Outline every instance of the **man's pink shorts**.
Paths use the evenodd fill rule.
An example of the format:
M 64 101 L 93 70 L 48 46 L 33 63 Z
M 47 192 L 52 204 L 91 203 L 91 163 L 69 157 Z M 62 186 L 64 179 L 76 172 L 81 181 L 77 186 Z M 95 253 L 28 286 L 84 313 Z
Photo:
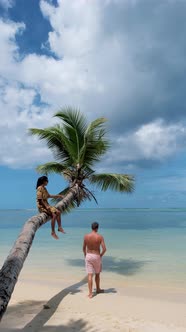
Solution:
M 87 274 L 95 274 L 93 273 L 97 274 L 101 272 L 102 268 L 102 261 L 100 255 L 95 254 L 91 253 L 87 253 L 86 255 L 85 262 L 86 270 Z

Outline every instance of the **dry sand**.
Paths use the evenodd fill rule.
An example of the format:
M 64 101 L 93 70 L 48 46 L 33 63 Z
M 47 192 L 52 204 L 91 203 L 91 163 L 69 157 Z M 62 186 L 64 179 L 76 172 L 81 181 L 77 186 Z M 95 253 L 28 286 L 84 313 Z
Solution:
M 111 285 L 108 279 L 104 284 L 106 293 L 97 295 L 90 299 L 87 296 L 87 290 L 86 277 L 80 281 L 74 276 L 66 278 L 61 281 L 60 278 L 51 280 L 33 278 L 29 277 L 21 277 L 16 286 L 6 313 L 0 325 L 0 331 L 5 332 L 35 332 L 72 332 L 76 331 L 81 332 L 165 332 L 186 332 L 186 291 L 181 290 L 169 289 L 164 290 L 159 287 L 148 287 L 140 285 L 130 285 L 124 284 L 123 286 Z

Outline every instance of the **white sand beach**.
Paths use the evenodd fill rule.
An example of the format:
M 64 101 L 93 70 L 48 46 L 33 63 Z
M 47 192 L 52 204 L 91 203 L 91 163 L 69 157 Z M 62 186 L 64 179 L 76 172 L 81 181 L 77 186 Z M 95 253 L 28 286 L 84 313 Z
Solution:
M 103 258 L 103 271 L 101 275 L 101 287 L 105 289 L 105 293 L 97 295 L 91 299 L 87 297 L 88 292 L 82 248 L 82 236 L 88 230 L 77 226 L 67 228 L 67 236 L 62 235 L 60 241 L 53 241 L 49 234 L 50 230 L 46 228 L 41 229 L 36 236 L 33 246 L 25 262 L 6 312 L 0 324 L 0 332 L 125 332 L 186 332 L 186 307 L 185 258 L 186 247 L 185 234 L 179 224 L 181 220 L 185 220 L 185 212 L 148 212 L 146 217 L 147 223 L 151 228 L 144 227 L 144 212 L 116 212 L 115 209 L 113 213 L 104 211 L 100 212 L 100 220 L 108 220 L 108 214 L 114 221 L 114 228 L 104 227 L 104 234 L 108 248 L 108 252 Z M 2 264 L 19 229 L 14 228 L 15 221 L 12 213 L 10 226 L 6 228 L 1 227 L 1 249 L 0 256 Z M 75 220 L 89 220 L 92 212 L 78 213 Z M 166 220 L 172 220 L 173 216 L 175 228 L 166 228 Z M 129 229 L 121 229 L 119 225 L 126 225 L 130 219 Z M 165 226 L 157 229 L 157 223 Z M 24 212 L 22 217 L 26 220 Z M 46 309 L 42 306 L 46 305 Z
M 0 331 L 5 332 L 21 332 L 19 331 L 32 332 L 72 332 L 76 331 L 81 332 L 97 332 L 95 331 L 105 332 L 186 332 L 186 292 L 181 289 L 166 289 L 159 287 L 152 287 L 145 285 L 128 285 L 124 283 L 122 287 L 103 276 L 103 280 L 102 285 L 105 289 L 105 294 L 95 295 L 91 300 L 87 296 L 87 289 L 86 278 L 77 281 L 77 276 L 67 275 L 60 280 L 60 276 L 51 275 L 50 281 L 40 275 L 29 276 L 23 273 L 20 278 L 16 286 L 7 310 L 1 323 Z

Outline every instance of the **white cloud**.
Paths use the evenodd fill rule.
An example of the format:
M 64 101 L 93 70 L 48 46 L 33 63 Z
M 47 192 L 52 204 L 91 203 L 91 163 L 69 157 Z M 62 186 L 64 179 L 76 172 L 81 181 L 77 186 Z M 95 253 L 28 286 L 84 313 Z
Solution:
M 156 122 L 144 125 L 136 132 L 134 136 L 138 146 L 141 147 L 141 151 L 145 158 L 154 159 L 158 159 L 160 160 L 169 156 L 175 153 L 179 148 L 183 148 L 185 146 L 186 136 L 186 128 L 181 124 L 171 125 L 167 125 L 162 122 L 164 121 L 156 121 Z
M 97 1 L 92 2 L 82 1 L 74 1 L 74 0 L 70 3 L 66 0 L 62 1 L 58 1 L 59 7 L 54 7 L 45 1 L 43 0 L 41 2 L 41 9 L 44 16 L 48 17 L 53 29 L 53 31 L 49 33 L 49 42 L 51 50 L 57 54 L 60 58 L 64 56 L 72 58 L 83 56 L 90 52 L 95 52 L 95 48 L 97 47 L 99 33 L 100 31 L 100 17 L 101 13 L 98 6 Z
M 149 16 L 143 1 L 130 1 L 112 0 L 108 1 L 58 0 L 58 8 L 45 0 L 41 0 L 40 5 L 43 14 L 50 22 L 52 29 L 48 37 L 48 47 L 59 58 L 35 54 L 28 54 L 23 57 L 16 42 L 16 34 L 21 34 L 26 27 L 25 23 L 18 23 L 0 20 L 0 43 L 1 47 L 0 62 L 0 82 L 1 94 L 0 107 L 3 120 L 0 125 L 0 129 L 3 136 L 3 146 L 0 150 L 0 162 L 11 166 L 26 165 L 32 166 L 36 162 L 42 162 L 50 157 L 47 151 L 38 141 L 26 135 L 28 127 L 44 127 L 50 125 L 53 113 L 60 107 L 69 105 L 77 107 L 87 114 L 88 119 L 92 119 L 98 116 L 104 116 L 108 118 L 110 127 L 116 134 L 115 138 L 116 142 L 108 162 L 113 158 L 119 163 L 128 161 L 132 169 L 132 163 L 141 160 L 163 160 L 181 149 L 185 140 L 185 126 L 180 124 L 180 118 L 183 112 L 181 106 L 176 113 L 173 108 L 178 94 L 180 101 L 183 88 L 178 91 L 174 87 L 173 75 L 180 73 L 180 62 L 184 68 L 184 41 L 172 43 L 172 38 L 163 35 L 163 28 L 171 26 L 171 21 L 167 19 L 168 13 L 166 5 L 161 5 L 157 0 L 156 14 Z M 171 113 L 174 118 L 174 125 L 165 122 Z M 44 105 L 39 106 L 35 101 L 39 95 Z M 174 56 L 170 56 L 172 48 L 174 44 Z M 160 121 L 156 118 L 166 119 Z M 161 31 L 163 36 L 161 41 Z
M 185 149 L 186 139 L 186 127 L 182 124 L 167 125 L 163 120 L 157 120 L 157 121 L 149 123 L 140 127 L 139 129 L 126 136 L 115 137 L 115 141 L 112 153 L 109 154 L 107 158 L 107 163 L 128 163 L 135 162 L 143 160 L 158 161 L 162 161 L 169 157 L 170 157 L 184 149 Z
M 46 147 L 37 140 L 28 135 L 28 129 L 31 125 L 37 127 L 44 125 L 48 125 L 48 121 L 42 118 L 42 114 L 40 113 L 40 109 L 33 105 L 33 101 L 37 93 L 32 89 L 21 88 L 18 84 L 10 84 L 5 86 L 1 89 L 0 102 L 1 115 L 2 119 L 0 123 L 1 142 L 0 147 L 0 165 L 7 165 L 14 168 L 19 167 L 33 167 L 33 165 L 41 163 L 42 158 L 47 159 L 51 158 L 51 154 Z
M 25 26 L 23 23 L 15 23 L 11 21 L 4 21 L 0 19 L 0 44 L 1 48 L 0 57 L 0 73 L 1 77 L 3 77 L 8 80 L 12 80 L 12 78 L 18 80 L 19 80 L 19 72 L 18 70 L 17 63 L 19 56 L 19 49 L 15 38 L 16 34 L 21 34 Z

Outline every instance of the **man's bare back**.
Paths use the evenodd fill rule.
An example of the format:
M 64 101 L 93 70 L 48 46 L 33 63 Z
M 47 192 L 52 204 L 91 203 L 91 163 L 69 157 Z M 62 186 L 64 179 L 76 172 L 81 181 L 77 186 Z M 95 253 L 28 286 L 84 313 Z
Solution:
M 91 233 L 85 235 L 84 240 L 84 244 L 86 247 L 86 252 L 88 253 L 92 253 L 100 255 L 100 248 L 104 249 L 105 247 L 104 241 L 103 237 L 99 234 L 95 232 L 91 232 Z
M 96 230 L 92 230 L 92 232 L 84 236 L 83 250 L 85 257 L 86 255 L 86 253 L 90 253 L 99 255 L 102 257 L 106 251 L 106 247 L 103 236 L 97 233 L 98 229 L 94 229 Z

